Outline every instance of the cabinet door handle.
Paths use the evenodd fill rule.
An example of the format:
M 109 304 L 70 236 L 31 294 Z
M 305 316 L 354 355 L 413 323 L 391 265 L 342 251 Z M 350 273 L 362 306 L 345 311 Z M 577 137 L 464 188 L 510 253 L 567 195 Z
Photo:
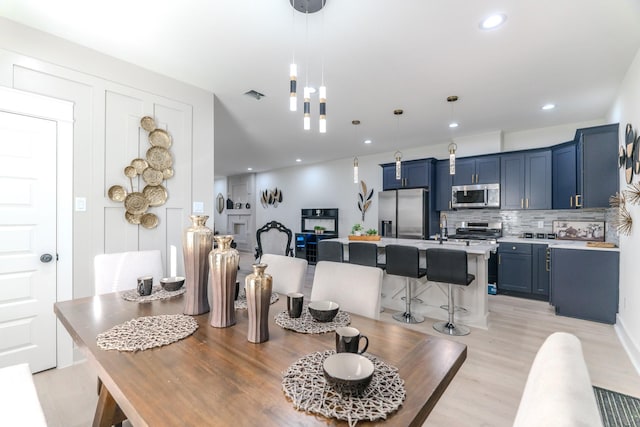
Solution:
M 480 183 L 479 182 L 479 174 L 476 174 L 476 184 Z
M 524 199 L 521 199 L 521 208 L 524 208 Z
M 501 256 L 499 253 L 498 258 L 498 264 L 501 264 Z
M 526 207 L 528 210 L 529 206 L 529 200 L 530 199 L 526 198 Z
M 576 207 L 582 207 L 582 205 L 581 201 L 579 201 L 582 196 L 578 194 L 578 195 L 574 196 L 576 197 Z
M 573 207 L 573 196 L 571 196 L 570 199 L 570 207 Z
M 449 204 L 449 210 L 453 209 L 452 208 L 452 202 L 450 199 Z

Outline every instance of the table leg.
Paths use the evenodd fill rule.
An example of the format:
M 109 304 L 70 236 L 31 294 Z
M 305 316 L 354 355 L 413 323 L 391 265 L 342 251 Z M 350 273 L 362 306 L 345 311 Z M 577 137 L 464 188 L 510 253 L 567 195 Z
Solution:
M 115 425 L 120 426 L 123 421 L 126 420 L 126 416 L 120 408 L 104 384 L 100 380 L 100 392 L 92 426 L 95 427 L 110 427 Z

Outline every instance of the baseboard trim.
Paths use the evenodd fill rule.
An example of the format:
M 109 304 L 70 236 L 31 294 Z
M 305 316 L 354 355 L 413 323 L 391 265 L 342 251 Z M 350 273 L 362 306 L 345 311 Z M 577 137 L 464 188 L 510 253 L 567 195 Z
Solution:
M 618 313 L 616 325 L 614 325 L 614 329 L 622 345 L 630 359 L 637 373 L 640 375 L 640 347 L 638 347 L 629 334 L 628 334 L 622 319 Z

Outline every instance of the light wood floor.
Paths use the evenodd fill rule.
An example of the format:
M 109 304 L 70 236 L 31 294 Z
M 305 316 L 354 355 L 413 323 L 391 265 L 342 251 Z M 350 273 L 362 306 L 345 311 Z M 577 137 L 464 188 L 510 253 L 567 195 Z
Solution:
M 552 308 L 544 302 L 497 295 L 489 297 L 490 325 L 488 330 L 473 329 L 469 336 L 452 338 L 468 345 L 468 358 L 425 423 L 423 427 L 466 427 L 511 426 L 515 415 L 530 366 L 537 350 L 547 336 L 556 331 L 566 331 L 574 334 L 580 338 L 593 385 L 640 397 L 640 377 L 634 369 L 616 335 L 613 326 L 554 315 Z M 90 426 L 96 401 L 96 375 L 89 363 L 83 362 L 68 368 L 51 370 L 36 374 L 34 378 L 49 427 Z M 250 272 L 250 265 L 253 260 L 250 254 L 242 253 L 239 276 L 241 280 Z M 438 334 L 432 328 L 433 320 L 427 319 L 423 324 L 406 326 L 431 334 Z M 310 294 L 314 267 L 310 266 L 305 287 L 306 297 Z M 391 311 L 381 313 L 382 320 L 392 322 Z

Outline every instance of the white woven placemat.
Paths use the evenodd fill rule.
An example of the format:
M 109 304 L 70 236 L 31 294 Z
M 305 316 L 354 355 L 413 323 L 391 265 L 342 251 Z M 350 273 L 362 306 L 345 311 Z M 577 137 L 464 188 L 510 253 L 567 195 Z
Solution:
M 235 309 L 247 309 L 247 302 L 246 295 L 244 291 L 240 291 L 238 298 L 235 302 Z M 279 300 L 279 295 L 275 292 L 271 294 L 270 300 L 270 304 L 273 304 Z
M 285 395 L 290 399 L 297 410 L 308 412 L 347 421 L 350 427 L 355 426 L 358 421 L 364 420 L 373 421 L 383 419 L 400 407 L 405 399 L 406 393 L 404 382 L 400 377 L 396 368 L 368 354 L 364 355 L 374 363 L 374 374 L 370 384 L 361 396 L 355 396 L 347 394 L 343 395 L 333 389 L 331 385 L 327 383 L 323 373 L 322 363 L 329 356 L 336 353 L 332 350 L 327 350 L 306 355 L 290 366 L 284 374 L 282 384 Z
M 115 326 L 97 336 L 97 345 L 104 350 L 137 351 L 167 345 L 189 336 L 199 327 L 193 317 L 180 314 L 174 315 L 167 315 L 149 316 L 136 318 Z
M 318 322 L 311 316 L 308 310 L 307 303 L 303 307 L 302 315 L 298 318 L 291 318 L 286 310 L 278 313 L 275 317 L 276 324 L 283 328 L 292 330 L 296 332 L 314 334 L 331 332 L 336 330 L 336 328 L 349 325 L 351 321 L 350 316 L 347 312 L 339 311 L 334 319 L 330 322 Z
M 122 292 L 121 296 L 124 300 L 142 303 L 169 298 L 180 295 L 185 293 L 186 289 L 184 286 L 179 289 L 175 291 L 168 291 L 164 290 L 161 286 L 153 286 L 151 294 L 147 296 L 143 296 L 139 295 L 137 289 L 134 289 Z

